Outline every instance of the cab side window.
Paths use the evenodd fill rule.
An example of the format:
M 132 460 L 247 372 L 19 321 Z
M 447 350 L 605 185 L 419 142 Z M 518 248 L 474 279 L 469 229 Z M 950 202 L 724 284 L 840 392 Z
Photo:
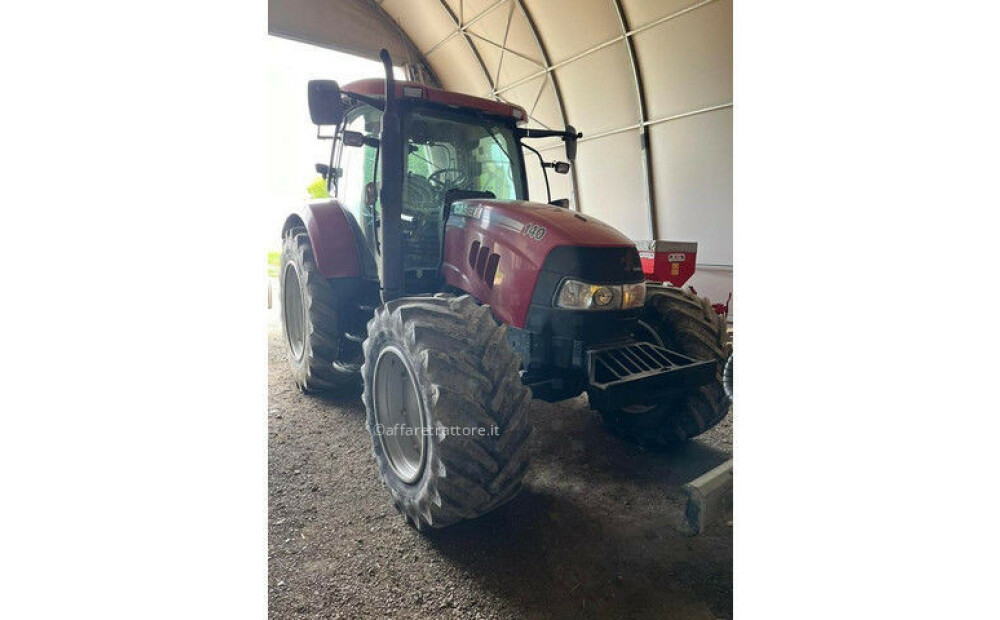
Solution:
M 371 217 L 371 207 L 366 205 L 366 184 L 378 181 L 375 169 L 377 149 L 371 146 L 351 147 L 340 145 L 342 177 L 338 186 L 338 199 L 355 217 L 364 228 L 365 219 Z M 380 112 L 368 106 L 360 106 L 349 113 L 345 119 L 345 130 L 358 132 L 368 136 L 378 137 L 380 130 Z
M 377 169 L 378 149 L 372 146 L 351 147 L 341 144 L 337 145 L 340 153 L 339 165 L 342 170 L 342 176 L 338 185 L 337 198 L 354 217 L 362 233 L 368 253 L 363 267 L 367 275 L 371 276 L 377 273 L 374 261 L 376 253 L 376 229 L 375 224 L 380 206 L 378 202 L 378 191 L 376 190 L 376 203 L 368 206 L 366 198 L 368 185 L 374 182 L 377 189 L 379 181 L 379 173 Z M 381 112 L 367 105 L 361 105 L 346 115 L 344 129 L 377 138 L 380 134 Z

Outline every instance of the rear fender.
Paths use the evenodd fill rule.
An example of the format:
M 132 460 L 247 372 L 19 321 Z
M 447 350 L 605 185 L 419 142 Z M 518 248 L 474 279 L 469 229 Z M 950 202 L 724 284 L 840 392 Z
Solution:
M 288 216 L 282 230 L 282 236 L 296 226 L 305 227 L 309 236 L 319 272 L 326 278 L 344 278 L 361 276 L 361 257 L 362 247 L 353 217 L 336 199 L 330 201 L 310 203 L 299 212 Z

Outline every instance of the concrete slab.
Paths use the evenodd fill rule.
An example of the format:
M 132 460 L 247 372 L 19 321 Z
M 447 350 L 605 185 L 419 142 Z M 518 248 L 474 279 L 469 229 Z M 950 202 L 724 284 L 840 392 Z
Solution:
M 731 523 L 733 502 L 733 459 L 729 460 L 714 468 L 683 486 L 682 489 L 688 499 L 685 514 L 689 532 L 693 535 L 701 534 L 711 525 Z

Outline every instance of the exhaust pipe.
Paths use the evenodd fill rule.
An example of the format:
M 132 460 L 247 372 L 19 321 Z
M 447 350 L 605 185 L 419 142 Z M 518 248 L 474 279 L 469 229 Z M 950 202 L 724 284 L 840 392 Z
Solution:
M 392 62 L 388 50 L 382 49 L 379 53 L 385 73 L 385 101 L 380 138 L 381 180 L 381 221 L 379 231 L 381 254 L 379 263 L 380 273 L 381 298 L 383 303 L 404 296 L 404 269 L 403 265 L 401 215 L 402 203 L 403 165 L 400 118 L 398 112 Z

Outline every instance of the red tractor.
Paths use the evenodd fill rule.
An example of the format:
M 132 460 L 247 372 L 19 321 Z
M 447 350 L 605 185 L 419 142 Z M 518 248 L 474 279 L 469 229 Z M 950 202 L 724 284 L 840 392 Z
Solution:
M 417 529 L 439 528 L 484 514 L 511 499 L 519 490 L 529 462 L 530 425 L 526 412 L 532 397 L 555 402 L 585 393 L 611 429 L 649 447 L 681 442 L 714 426 L 727 414 L 730 402 L 720 380 L 728 354 L 725 323 L 706 300 L 673 286 L 647 282 L 635 243 L 612 227 L 568 208 L 568 201 L 529 202 L 522 148 L 538 153 L 524 140 L 557 136 L 564 141 L 568 162 L 574 161 L 578 134 L 571 126 L 564 131 L 525 129 L 526 115 L 522 107 L 394 80 L 388 52 L 382 51 L 385 79 L 357 81 L 341 88 L 333 81 L 309 82 L 309 109 L 319 137 L 333 140 L 329 165 L 317 164 L 335 198 L 312 203 L 284 223 L 281 273 L 282 317 L 294 379 L 304 392 L 347 391 L 361 383 L 376 464 L 397 508 Z M 542 161 L 543 169 L 565 174 L 571 163 Z

